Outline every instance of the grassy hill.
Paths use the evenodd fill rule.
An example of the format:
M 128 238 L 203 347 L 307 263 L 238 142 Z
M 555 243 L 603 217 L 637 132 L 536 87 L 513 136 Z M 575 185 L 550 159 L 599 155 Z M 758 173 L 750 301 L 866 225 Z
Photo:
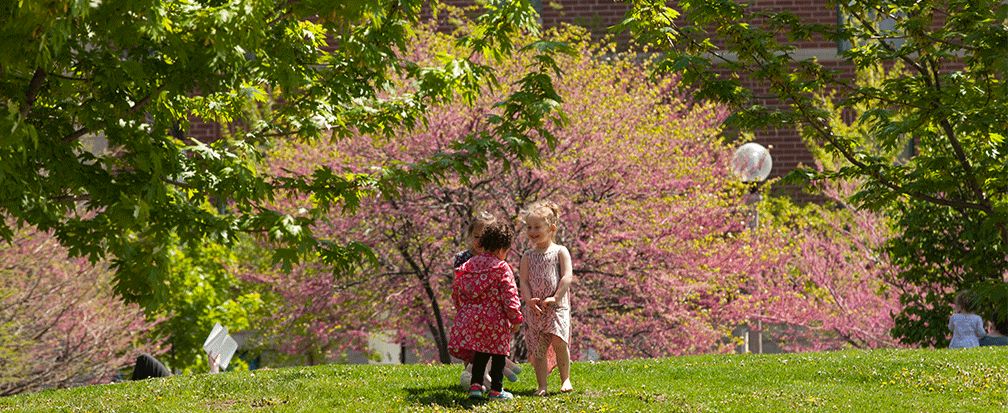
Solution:
M 867 411 L 902 412 L 1005 411 L 1008 407 L 1008 348 L 984 348 L 968 350 L 891 350 L 769 355 L 718 355 L 574 364 L 571 376 L 577 390 L 571 394 L 552 394 L 544 398 L 530 396 L 536 381 L 528 364 L 517 382 L 504 384 L 519 397 L 509 402 L 469 402 L 459 384 L 460 365 L 434 365 L 334 365 L 180 377 L 93 386 L 0 398 L 0 411 L 81 411 L 85 412 L 124 411 L 335 411 L 384 412 L 388 411 L 427 412 L 458 411 L 561 411 L 602 413 L 615 411 L 696 412 Z M 551 379 L 551 390 L 558 387 L 555 374 Z

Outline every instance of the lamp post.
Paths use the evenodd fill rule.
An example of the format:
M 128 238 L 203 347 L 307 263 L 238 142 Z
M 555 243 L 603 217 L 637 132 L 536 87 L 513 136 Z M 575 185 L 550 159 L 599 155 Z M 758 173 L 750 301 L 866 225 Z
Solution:
M 750 206 L 750 217 L 747 221 L 747 228 L 755 228 L 758 224 L 758 212 L 755 206 L 762 198 L 758 190 L 758 185 L 767 179 L 772 168 L 772 159 L 768 149 L 754 141 L 741 146 L 736 150 L 732 160 L 732 173 L 741 179 L 743 183 L 749 184 L 749 190 L 744 199 L 746 205 Z
M 732 173 L 748 185 L 749 190 L 744 198 L 744 202 L 748 207 L 747 228 L 752 229 L 757 227 L 759 222 L 758 204 L 762 197 L 758 189 L 759 184 L 768 178 L 772 168 L 772 158 L 767 148 L 755 142 L 750 142 L 739 147 L 735 152 L 731 163 Z M 762 321 L 757 318 L 757 353 L 762 354 Z M 746 328 L 745 339 L 745 352 L 749 353 L 749 332 Z

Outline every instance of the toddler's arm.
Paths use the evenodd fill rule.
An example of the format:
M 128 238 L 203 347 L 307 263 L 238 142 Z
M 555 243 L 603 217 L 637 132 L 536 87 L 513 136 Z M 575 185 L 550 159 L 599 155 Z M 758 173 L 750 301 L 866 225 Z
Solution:
M 527 255 L 523 255 L 520 261 L 519 268 L 520 290 L 521 295 L 521 299 L 527 302 L 532 298 L 529 287 L 528 263 L 528 259 Z
M 523 322 L 523 317 L 520 310 L 520 303 L 517 286 L 515 284 L 515 277 L 509 266 L 505 266 L 502 278 L 504 283 L 501 296 L 503 306 L 508 319 L 515 327 Z
M 983 337 L 987 335 L 987 333 L 985 327 L 981 318 L 978 318 L 974 324 L 975 329 L 975 333 L 978 339 Z
M 455 309 L 457 310 L 461 307 L 459 298 L 458 294 L 456 290 L 456 284 L 461 276 L 464 274 L 458 267 L 454 271 L 455 276 L 452 282 L 452 286 L 451 299 Z
M 533 313 L 538 315 L 542 313 L 542 309 L 540 305 L 542 298 L 532 297 L 530 286 L 530 284 L 529 264 L 527 256 L 523 255 L 519 265 L 520 288 L 521 292 L 521 299 L 526 302 L 527 308 L 531 310 Z
M 573 279 L 572 266 L 572 261 L 568 249 L 565 247 L 561 246 L 558 255 L 560 259 L 561 278 L 558 283 L 557 290 L 553 297 L 556 301 L 560 301 L 568 291 Z

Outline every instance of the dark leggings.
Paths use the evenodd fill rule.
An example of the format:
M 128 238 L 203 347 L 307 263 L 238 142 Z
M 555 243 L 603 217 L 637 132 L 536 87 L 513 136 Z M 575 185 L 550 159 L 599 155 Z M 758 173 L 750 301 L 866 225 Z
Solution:
M 482 384 L 488 360 L 490 361 L 490 369 L 491 389 L 499 392 L 503 390 L 503 371 L 505 364 L 506 355 L 492 355 L 487 353 L 475 352 L 473 360 L 472 377 L 471 384 Z

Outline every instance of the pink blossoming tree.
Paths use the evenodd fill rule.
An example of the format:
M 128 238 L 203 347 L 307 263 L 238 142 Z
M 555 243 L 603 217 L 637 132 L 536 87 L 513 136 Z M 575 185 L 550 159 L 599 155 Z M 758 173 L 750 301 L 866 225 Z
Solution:
M 901 310 L 898 297 L 900 290 L 896 284 L 897 269 L 882 249 L 893 234 L 884 217 L 877 213 L 853 208 L 844 201 L 856 186 L 849 182 L 819 184 L 825 202 L 798 207 L 783 199 L 775 200 L 765 234 L 775 238 L 788 253 L 787 271 L 775 274 L 763 274 L 754 281 L 765 288 L 753 289 L 753 298 L 759 305 L 754 318 L 762 321 L 773 338 L 789 351 L 892 347 L 899 344 L 890 332 L 894 326 L 893 315 Z
M 49 388 L 91 384 L 110 380 L 118 369 L 129 366 L 140 351 L 158 352 L 157 346 L 149 345 L 147 333 L 151 328 L 138 305 L 126 305 L 112 293 L 110 285 L 111 273 L 106 267 L 91 265 L 85 258 L 69 258 L 67 253 L 50 234 L 26 229 L 15 231 L 12 245 L 0 249 L 0 396 Z
M 449 173 L 428 190 L 368 200 L 355 216 L 335 215 L 314 231 L 331 235 L 334 241 L 361 239 L 376 252 L 372 266 L 337 280 L 322 266 L 303 266 L 287 277 L 265 265 L 248 272 L 247 279 L 263 281 L 283 297 L 277 321 L 298 332 L 285 349 L 333 358 L 349 348 L 361 348 L 368 333 L 387 332 L 406 345 L 437 349 L 433 358 L 448 363 L 447 334 L 454 313 L 449 300 L 453 253 L 469 247 L 463 230 L 476 212 L 485 210 L 511 221 L 526 204 L 547 197 L 562 206 L 562 223 L 557 241 L 568 246 L 573 254 L 575 282 L 571 292 L 574 318 L 572 343 L 575 356 L 593 350 L 603 358 L 652 357 L 691 353 L 732 351 L 738 343 L 732 329 L 759 320 L 795 326 L 808 335 L 779 335 L 796 349 L 832 347 L 839 332 L 832 326 L 853 313 L 878 310 L 876 303 L 867 299 L 842 303 L 852 312 L 836 311 L 815 301 L 821 289 L 853 290 L 869 284 L 836 280 L 836 272 L 824 272 L 823 247 L 846 249 L 848 244 L 832 244 L 828 234 L 796 237 L 804 229 L 779 226 L 746 231 L 741 185 L 727 172 L 731 150 L 723 143 L 718 126 L 726 114 L 721 108 L 692 100 L 676 88 L 675 78 L 652 79 L 633 58 L 585 43 L 579 30 L 564 30 L 554 36 L 579 48 L 581 55 L 558 60 L 565 77 L 556 82 L 570 125 L 555 130 L 559 145 L 544 149 L 541 163 L 500 162 L 487 165 L 487 172 L 465 179 Z M 274 170 L 296 173 L 321 164 L 349 174 L 364 172 L 362 165 L 407 163 L 428 156 L 456 139 L 484 128 L 495 96 L 480 96 L 473 106 L 455 105 L 442 108 L 430 117 L 425 128 L 401 134 L 391 141 L 359 136 L 330 144 L 280 146 L 270 154 Z M 876 346 L 887 325 L 865 315 L 865 325 L 853 325 L 850 330 L 870 330 L 866 339 L 844 329 L 852 346 Z M 417 48 L 433 54 L 452 45 L 432 33 Z M 311 207 L 313 199 L 279 200 L 290 211 Z M 505 63 L 499 73 L 516 73 L 530 61 L 518 59 Z M 511 260 L 516 264 L 526 242 L 520 236 Z M 816 288 L 786 282 L 794 272 Z

